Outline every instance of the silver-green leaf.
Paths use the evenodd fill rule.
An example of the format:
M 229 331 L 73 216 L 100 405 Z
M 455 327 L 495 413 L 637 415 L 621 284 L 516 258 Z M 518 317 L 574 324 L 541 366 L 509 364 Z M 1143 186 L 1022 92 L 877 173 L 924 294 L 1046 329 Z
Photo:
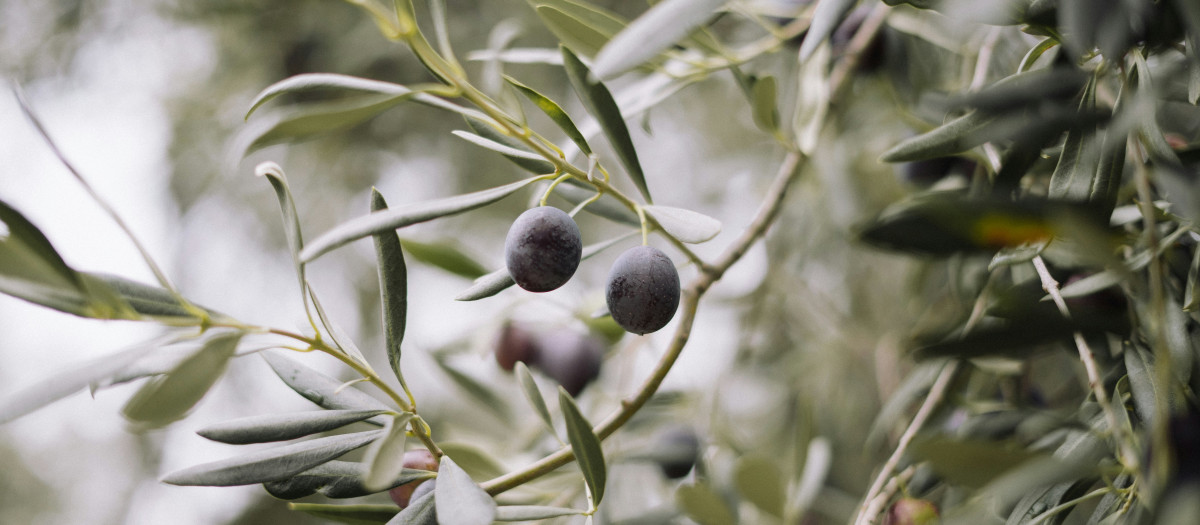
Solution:
M 685 38 L 707 21 L 725 4 L 727 0 L 665 0 L 658 3 L 618 33 L 596 53 L 592 71 L 598 78 L 608 80 L 651 59 Z
M 211 440 L 231 444 L 243 444 L 285 441 L 335 429 L 385 413 L 385 410 L 319 410 L 296 413 L 274 414 L 246 417 L 210 425 L 195 432 L 201 436 Z
M 344 388 L 344 383 L 295 361 L 276 351 L 268 351 L 261 354 L 273 370 L 289 387 L 307 399 L 324 408 L 334 410 L 391 410 L 383 402 L 359 390 L 352 388 Z
M 196 466 L 177 471 L 162 478 L 163 482 L 175 485 L 200 486 L 236 486 L 284 480 L 338 457 L 350 451 L 361 447 L 381 437 L 382 431 L 377 430 L 319 438 Z
M 494 500 L 460 468 L 451 458 L 444 456 L 440 463 L 437 482 L 434 494 L 438 525 L 490 525 L 496 516 L 496 505 Z
M 555 436 L 556 432 L 547 406 L 538 386 L 537 385 L 527 366 L 523 362 L 517 361 L 514 371 L 521 386 L 523 393 L 550 433 Z
M 512 505 L 514 506 L 503 506 L 497 507 L 496 512 L 495 521 L 506 522 L 537 520 L 541 520 L 564 516 L 583 514 L 583 512 L 575 509 L 559 507 L 541 506 Z
M 565 420 L 569 440 L 572 450 L 579 465 L 591 496 L 593 505 L 598 506 L 603 498 L 606 482 L 606 466 L 600 440 L 593 430 L 591 425 L 581 412 L 570 395 L 560 386 L 559 391 L 559 403 Z
M 340 91 L 360 94 L 395 95 L 406 95 L 413 91 L 404 86 L 387 82 L 356 77 L 346 75 L 325 73 L 308 73 L 290 77 L 269 86 L 259 93 L 251 103 L 250 107 L 246 114 L 246 119 L 265 103 L 283 94 L 307 92 L 312 91 Z
M 361 238 L 446 216 L 458 214 L 496 202 L 537 181 L 543 177 L 532 177 L 523 180 L 498 187 L 467 194 L 405 205 L 376 212 L 341 224 L 309 243 L 300 254 L 301 262 L 308 262 L 332 250 Z
M 702 243 L 710 240 L 721 232 L 721 223 L 717 220 L 705 215 L 685 209 L 664 206 L 650 205 L 643 206 L 643 210 L 657 222 L 666 233 L 682 242 L 689 243 Z
M 373 235 L 377 259 L 386 347 L 389 363 L 396 377 L 402 378 L 400 362 L 401 358 L 401 345 L 406 330 L 407 308 L 407 269 L 400 240 L 392 230 Z M 376 212 L 387 209 L 387 204 L 383 196 L 376 190 L 372 189 L 371 211 Z
M 240 332 L 218 334 L 210 339 L 194 354 L 165 375 L 151 379 L 139 389 L 123 408 L 122 414 L 137 425 L 149 428 L 157 428 L 182 418 L 198 403 L 223 374 L 244 333 Z
M 367 473 L 363 480 L 364 487 L 371 491 L 378 491 L 390 488 L 389 483 L 402 474 L 403 470 L 407 426 L 414 414 L 405 412 L 392 417 L 385 425 L 383 437 L 375 441 L 369 446 L 364 455 L 363 461 L 367 466 Z

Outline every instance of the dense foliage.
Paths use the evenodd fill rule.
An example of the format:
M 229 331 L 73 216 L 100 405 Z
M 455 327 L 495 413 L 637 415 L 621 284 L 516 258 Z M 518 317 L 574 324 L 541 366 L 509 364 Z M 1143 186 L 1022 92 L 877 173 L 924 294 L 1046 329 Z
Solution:
M 356 72 L 311 72 L 299 43 L 282 75 L 252 98 L 232 146 L 274 190 L 304 315 L 302 331 L 263 326 L 189 300 L 143 249 L 157 285 L 73 268 L 24 214 L 0 201 L 0 292 L 73 315 L 161 324 L 162 337 L 63 371 L 37 387 L 0 397 L 0 424 L 74 393 L 140 381 L 122 412 L 135 432 L 161 428 L 185 418 L 238 360 L 264 359 L 280 381 L 321 409 L 232 419 L 200 429 L 201 438 L 236 445 L 287 442 L 165 474 L 165 484 L 214 486 L 256 485 L 305 514 L 345 523 L 484 524 L 500 521 L 729 524 L 736 523 L 1192 523 L 1200 521 L 1200 314 L 1200 191 L 1194 180 L 1200 157 L 1200 4 L 1186 0 L 1021 0 L 867 1 L 664 0 L 630 17 L 582 0 L 511 1 L 539 21 L 550 46 L 515 48 L 512 24 L 491 22 L 486 48 L 463 54 L 446 2 L 348 0 L 354 7 L 328 2 L 374 25 L 347 38 L 405 47 L 414 64 L 360 60 Z M 397 135 L 442 138 L 447 121 L 488 171 L 462 177 L 460 191 L 422 200 L 372 189 L 371 157 Z M 469 279 L 456 301 L 511 301 L 477 337 L 494 357 L 463 360 L 470 334 L 441 349 L 416 348 L 404 338 L 425 297 L 409 295 L 414 262 Z M 356 342 L 317 299 L 314 264 L 372 239 L 377 307 L 379 336 Z M 720 332 L 736 347 L 709 384 L 662 388 L 697 334 Z M 284 171 L 338 151 L 358 174 L 295 188 Z M 704 117 L 697 145 L 670 153 L 671 130 L 651 112 Z M 363 211 L 313 237 L 302 233 L 307 213 L 332 205 Z M 412 352 L 427 352 L 443 388 L 410 387 Z M 692 173 L 725 157 L 754 168 L 746 179 L 719 174 L 720 185 Z M 175 179 L 181 205 L 214 188 L 210 176 Z M 419 107 L 438 115 L 428 127 L 398 126 L 386 116 Z M 252 9 L 203 10 L 203 2 L 178 13 L 182 18 L 255 17 Z M 431 221 L 455 225 L 430 241 L 396 234 Z M 314 368 L 306 352 L 330 355 L 351 375 L 334 377 Z M 516 314 L 529 303 L 548 303 L 559 315 L 549 322 Z M 736 272 L 756 262 L 750 290 L 729 291 Z M 704 330 L 706 307 L 732 310 L 715 332 Z M 176 156 L 186 175 L 203 164 L 190 149 Z M 55 148 L 32 103 L 21 99 L 32 124 Z M 475 255 L 487 249 L 507 262 L 492 270 Z M 724 141 L 749 140 L 751 154 L 718 147 Z M 181 118 L 175 147 L 186 149 L 187 123 Z M 119 212 L 96 198 L 122 227 Z

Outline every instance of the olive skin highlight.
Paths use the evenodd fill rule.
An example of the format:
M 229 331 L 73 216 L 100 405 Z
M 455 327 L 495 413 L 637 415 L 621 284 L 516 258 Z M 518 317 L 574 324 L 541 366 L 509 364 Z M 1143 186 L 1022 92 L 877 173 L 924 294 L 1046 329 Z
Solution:
M 649 246 L 637 246 L 626 251 L 615 261 L 611 269 L 606 290 L 607 305 L 612 318 L 622 327 L 632 333 L 641 335 L 659 330 L 673 318 L 680 301 L 680 283 L 678 273 L 669 257 L 660 250 Z
M 581 234 L 577 224 L 568 214 L 557 208 L 545 206 L 528 209 L 514 221 L 506 237 L 505 256 L 508 271 L 518 286 L 531 292 L 546 292 L 559 288 L 571 278 L 579 265 L 582 253 Z

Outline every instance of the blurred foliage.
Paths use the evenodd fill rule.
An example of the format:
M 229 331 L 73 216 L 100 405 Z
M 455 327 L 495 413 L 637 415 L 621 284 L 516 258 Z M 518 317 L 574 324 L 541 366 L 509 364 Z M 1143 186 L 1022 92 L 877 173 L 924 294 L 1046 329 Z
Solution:
M 1199 11 L 1188 1 L 944 1 L 893 1 L 882 29 L 818 132 L 817 148 L 763 247 L 739 267 L 738 283 L 707 297 L 695 339 L 711 336 L 732 350 L 705 363 L 704 384 L 686 382 L 660 393 L 607 444 L 609 488 L 595 520 L 602 523 L 837 523 L 855 519 L 861 505 L 894 517 L 896 501 L 930 500 L 948 523 L 1185 523 L 1200 511 L 1178 502 L 1193 496 L 1200 359 L 1197 354 L 1200 192 L 1195 184 L 1200 137 Z M 266 188 L 247 173 L 261 159 L 287 166 L 303 230 L 320 233 L 366 212 L 370 187 L 393 188 L 402 203 L 498 187 L 524 176 L 518 167 L 449 134 L 468 127 L 459 116 L 407 103 L 362 125 L 295 144 L 271 146 L 238 161 L 247 103 L 267 85 L 303 73 L 337 73 L 412 86 L 436 80 L 408 50 L 381 37 L 372 20 L 347 2 L 202 1 L 186 3 L 138 2 L 177 23 L 210 33 L 216 67 L 203 83 L 180 85 L 171 95 L 171 190 L 185 225 L 203 205 L 251 211 L 225 227 L 269 230 L 260 246 L 235 247 L 285 261 L 289 252 Z M 785 123 L 803 111 L 815 64 L 842 54 L 876 2 L 818 2 L 832 44 L 801 64 L 802 36 L 731 70 L 712 72 L 627 123 L 657 199 L 719 216 L 735 231 L 756 206 L 782 153 L 776 141 L 801 140 Z M 536 397 L 483 359 L 498 328 L 512 318 L 534 319 L 540 330 L 585 330 L 595 304 L 581 291 L 548 315 L 517 294 L 498 295 L 501 304 L 425 353 L 414 387 L 429 425 L 457 464 L 478 482 L 523 466 L 569 442 L 591 443 L 580 420 L 614 405 L 640 381 L 663 341 L 613 338 L 602 377 L 584 392 L 565 433 L 550 437 L 523 400 Z M 529 202 L 511 199 L 462 217 L 445 218 L 412 234 L 408 265 L 435 269 L 463 289 L 497 263 L 506 226 Z M 450 42 L 461 55 L 488 48 L 506 24 L 522 28 L 512 47 L 555 48 L 557 40 L 528 2 L 446 1 Z M 322 288 L 351 288 L 354 310 L 338 311 L 371 362 L 387 360 L 372 258 L 352 251 L 311 272 Z M 43 49 L 10 48 L 5 67 L 25 83 L 61 74 L 80 44 L 103 28 L 88 27 L 85 3 L 60 2 L 36 15 L 50 45 Z M 689 48 L 704 49 L 708 38 L 743 44 L 811 13 L 808 1 L 747 1 L 686 40 Z M 701 452 L 689 477 L 673 482 L 645 463 L 666 452 L 654 448 L 664 429 L 681 424 L 699 433 Z M 502 503 L 580 505 L 586 490 L 571 466 L 499 498 Z M 581 116 L 567 74 L 544 64 L 505 64 L 506 72 Z M 242 523 L 278 522 L 282 502 L 248 506 Z M 625 229 L 587 218 L 583 238 L 607 238 Z M 553 122 L 525 106 L 530 125 L 565 145 Z M 630 20 L 646 9 L 639 2 L 595 2 Z M 311 399 L 328 409 L 344 377 L 317 379 L 326 391 Z M 288 93 L 276 105 L 322 102 L 328 94 Z M 464 61 L 469 77 L 483 76 L 487 61 Z M 583 471 L 589 482 L 604 478 L 604 461 Z M 206 269 L 183 263 L 180 272 L 197 279 Z M 624 78 L 607 82 L 617 93 L 633 84 Z M 585 278 L 594 289 L 602 279 L 595 269 Z M 418 1 L 421 27 L 433 27 Z

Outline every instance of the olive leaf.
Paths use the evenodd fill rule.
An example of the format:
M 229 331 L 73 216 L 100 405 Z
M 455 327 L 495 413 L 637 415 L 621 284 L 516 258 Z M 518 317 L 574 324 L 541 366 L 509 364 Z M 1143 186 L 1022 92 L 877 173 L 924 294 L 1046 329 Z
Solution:
M 389 407 L 377 399 L 359 390 L 349 387 L 345 387 L 343 382 L 301 364 L 277 351 L 269 351 L 260 353 L 276 374 L 292 389 L 307 399 L 326 409 L 337 410 L 378 410 L 391 411 Z
M 86 279 L 94 279 L 104 283 L 116 293 L 135 311 L 143 316 L 162 317 L 193 317 L 192 313 L 181 305 L 176 296 L 166 289 L 159 286 L 146 284 L 116 275 L 94 272 L 78 272 Z M 222 318 L 227 316 L 214 310 L 201 307 L 212 317 Z
M 197 352 L 182 362 L 174 369 L 161 376 L 152 378 L 135 393 L 122 410 L 123 416 L 140 426 L 151 428 L 160 427 L 184 417 L 204 396 L 223 374 L 229 361 L 233 356 L 244 332 L 220 333 L 208 340 Z
M 387 421 L 383 430 L 384 436 L 370 444 L 364 455 L 363 462 L 368 467 L 363 482 L 364 487 L 372 492 L 390 488 L 389 483 L 403 473 L 406 435 L 408 424 L 413 417 L 413 413 L 405 412 L 395 416 Z
M 618 158 L 637 188 L 648 203 L 652 201 L 642 168 L 621 112 L 611 94 L 604 84 L 591 80 L 592 75 L 586 65 L 567 47 L 563 47 L 564 68 L 572 86 L 588 111 L 597 121 L 617 154 Z
M 502 133 L 490 124 L 466 118 L 467 125 L 482 139 L 505 146 L 520 153 L 511 155 L 504 154 L 501 150 L 502 155 L 511 162 L 531 173 L 542 175 L 556 172 L 555 164 L 535 154 L 519 141 Z
M 293 76 L 275 83 L 262 90 L 252 101 L 244 118 L 249 118 L 260 106 L 281 95 L 314 91 L 338 91 L 362 94 L 372 94 L 392 96 L 412 94 L 412 90 L 399 84 L 338 74 L 322 73 L 308 73 Z
M 700 213 L 680 208 L 654 205 L 642 206 L 644 211 L 658 223 L 666 233 L 684 243 L 702 243 L 710 240 L 721 232 L 721 223 L 715 219 Z
M 236 486 L 284 480 L 338 457 L 350 451 L 364 446 L 381 437 L 382 431 L 377 430 L 319 438 L 186 468 L 164 476 L 161 481 L 175 485 L 202 486 Z
M 772 516 L 782 517 L 786 500 L 786 485 L 778 461 L 760 456 L 747 455 L 743 457 L 736 463 L 734 473 L 734 483 L 740 495 L 745 499 Z
M 387 522 L 387 525 L 439 525 L 439 523 L 446 523 L 439 520 L 436 509 L 436 494 L 432 491 L 410 502 L 409 506 L 404 509 Z
M 554 425 L 547 406 L 538 386 L 525 363 L 518 361 L 514 367 L 514 371 L 520 384 L 523 393 L 549 432 L 553 435 L 557 435 Z
M 503 79 L 514 87 L 527 98 L 563 130 L 566 135 L 577 145 L 584 154 L 591 155 L 592 151 L 585 138 L 560 105 L 537 91 L 513 78 L 506 75 Z
M 318 493 L 326 497 L 342 499 L 366 496 L 378 491 L 369 490 L 362 484 L 368 470 L 364 463 L 340 461 L 329 461 L 282 480 L 263 483 L 264 489 L 274 497 L 289 500 L 306 497 Z M 404 469 L 400 475 L 387 484 L 388 489 L 414 481 L 435 478 L 435 472 L 416 469 Z
M 948 156 L 963 152 L 986 141 L 981 131 L 998 119 L 995 115 L 978 111 L 972 111 L 925 133 L 901 142 L 884 153 L 879 160 L 886 162 L 906 162 Z
M 693 485 L 682 485 L 676 490 L 675 500 L 680 509 L 691 518 L 701 525 L 736 525 L 738 522 L 730 508 L 714 490 L 705 484 L 698 483 Z
M 572 451 L 580 467 L 588 489 L 592 497 L 592 506 L 598 506 L 604 494 L 606 482 L 606 466 L 600 439 L 594 432 L 591 425 L 579 410 L 572 397 L 560 385 L 559 390 L 559 402 L 566 424 L 567 432 Z
M 496 502 L 477 484 L 449 457 L 443 456 L 440 463 L 437 484 L 433 492 L 438 523 L 445 525 L 490 525 L 496 516 Z
M 546 27 L 564 44 L 586 56 L 593 56 L 616 34 L 625 27 L 625 21 L 618 16 L 597 6 L 583 2 L 568 0 L 530 0 L 536 13 Z
M 393 505 L 363 504 L 351 505 L 343 505 L 308 503 L 290 503 L 289 508 L 315 517 L 353 525 L 385 524 L 397 514 L 397 508 Z
M 309 262 L 326 253 L 351 242 L 365 237 L 446 216 L 458 214 L 496 202 L 537 181 L 543 177 L 533 177 L 502 186 L 476 192 L 423 202 L 414 203 L 379 211 L 341 224 L 309 243 L 300 253 L 301 262 Z
M 0 426 L 86 388 L 91 384 L 103 381 L 157 349 L 162 347 L 177 339 L 178 335 L 168 334 L 130 347 L 114 353 L 85 361 L 74 366 L 64 366 L 61 371 L 43 380 L 17 392 L 5 395 L 0 401 Z
M 469 132 L 458 130 L 453 130 L 452 134 L 475 145 L 494 151 L 510 158 L 518 158 L 535 161 L 544 161 L 543 157 L 535 153 L 513 147 L 508 146 Z
M 241 444 L 260 443 L 289 440 L 335 429 L 385 413 L 385 410 L 321 410 L 297 413 L 273 414 L 246 417 L 210 425 L 196 431 L 201 436 L 211 440 L 231 444 Z
M 400 241 L 394 232 L 386 231 L 373 236 L 377 260 L 385 337 L 385 342 L 389 363 L 396 377 L 402 381 L 401 364 L 401 345 L 405 334 L 407 318 L 407 269 Z M 372 189 L 371 211 L 376 212 L 386 209 L 387 204 L 383 196 L 376 190 Z
M 473 257 L 465 252 L 459 244 L 449 239 L 427 242 L 416 241 L 410 238 L 400 238 L 404 250 L 415 260 L 438 268 L 453 274 L 471 279 L 475 279 L 488 273 L 485 267 Z
M 609 80 L 651 59 L 689 35 L 713 16 L 714 12 L 721 8 L 728 0 L 666 0 L 656 4 L 618 33 L 600 49 L 595 56 L 593 71 L 598 79 Z

